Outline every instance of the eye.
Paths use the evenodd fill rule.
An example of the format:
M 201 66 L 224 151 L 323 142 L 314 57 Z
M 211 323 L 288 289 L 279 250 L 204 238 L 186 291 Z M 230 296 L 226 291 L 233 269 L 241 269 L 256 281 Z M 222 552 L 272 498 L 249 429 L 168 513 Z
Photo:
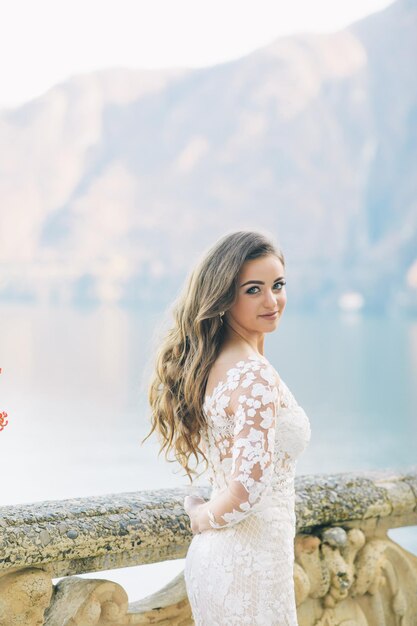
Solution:
M 280 281 L 277 281 L 274 286 L 278 285 L 280 286 L 278 290 L 281 291 L 283 286 L 286 284 L 286 281 L 284 280 Z M 260 289 L 256 286 L 254 286 L 249 289 L 248 289 L 246 293 L 252 294 L 257 293 L 252 291 L 254 289 Z

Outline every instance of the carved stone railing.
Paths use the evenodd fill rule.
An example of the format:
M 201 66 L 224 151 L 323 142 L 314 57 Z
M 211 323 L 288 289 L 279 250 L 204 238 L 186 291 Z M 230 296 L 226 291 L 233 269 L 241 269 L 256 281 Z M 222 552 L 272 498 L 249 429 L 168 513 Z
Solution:
M 193 493 L 209 499 L 210 487 L 202 486 L 193 488 L 169 489 L 14 506 L 0 507 L 0 626 L 121 626 L 137 624 L 168 624 L 176 626 L 193 624 L 182 573 L 160 591 L 129 605 L 127 595 L 120 585 L 107 580 L 82 578 L 73 575 L 83 573 L 184 558 L 192 537 L 188 517 L 182 506 L 185 495 Z M 345 473 L 328 475 L 299 476 L 296 480 L 296 502 L 297 534 L 295 540 L 294 579 L 299 626 L 417 626 L 417 558 L 388 537 L 387 530 L 404 526 L 417 526 L 417 469 L 401 474 L 390 471 Z M 52 578 L 66 577 L 53 586 Z

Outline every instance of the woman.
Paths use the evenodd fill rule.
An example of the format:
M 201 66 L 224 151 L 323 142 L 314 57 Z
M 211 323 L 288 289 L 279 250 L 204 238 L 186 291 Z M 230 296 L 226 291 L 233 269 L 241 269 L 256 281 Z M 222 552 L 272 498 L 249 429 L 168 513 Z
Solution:
M 209 502 L 198 496 L 186 496 L 183 506 L 190 518 L 193 537 L 186 556 L 184 577 L 196 626 L 297 626 L 293 577 L 295 522 L 294 481 L 296 460 L 309 443 L 311 431 L 308 418 L 286 385 L 264 355 L 264 336 L 277 328 L 286 304 L 285 260 L 282 253 L 272 241 L 259 232 L 239 231 L 224 236 L 211 248 L 193 271 L 186 287 L 175 308 L 175 322 L 159 352 L 149 395 L 154 426 L 161 438 L 162 448 L 172 449 L 192 482 L 188 460 L 192 453 L 198 462 L 198 453 L 202 454 L 207 464 L 212 491 Z

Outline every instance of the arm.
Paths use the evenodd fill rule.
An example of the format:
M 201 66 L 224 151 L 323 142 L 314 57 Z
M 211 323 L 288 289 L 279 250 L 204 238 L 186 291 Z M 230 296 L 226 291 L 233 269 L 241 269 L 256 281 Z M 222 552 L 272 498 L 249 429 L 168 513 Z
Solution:
M 232 445 L 232 467 L 227 487 L 218 493 L 216 497 L 198 507 L 197 517 L 199 532 L 212 528 L 219 529 L 236 524 L 252 513 L 252 509 L 261 499 L 271 481 L 274 467 L 275 424 L 277 407 L 278 390 L 275 382 L 271 377 L 270 371 L 263 367 L 253 373 L 241 383 L 231 396 L 230 405 L 234 414 L 235 424 Z

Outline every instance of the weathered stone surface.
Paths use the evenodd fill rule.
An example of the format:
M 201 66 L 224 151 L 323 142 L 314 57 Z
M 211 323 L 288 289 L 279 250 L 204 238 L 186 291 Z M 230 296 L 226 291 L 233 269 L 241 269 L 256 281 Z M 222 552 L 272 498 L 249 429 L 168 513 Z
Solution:
M 129 604 L 123 588 L 113 582 L 75 577 L 63 579 L 53 589 L 51 577 L 160 561 L 184 557 L 191 537 L 189 519 L 182 507 L 185 494 L 193 493 L 209 498 L 209 486 L 171 490 L 158 490 L 52 502 L 47 502 L 0 508 L 0 626 L 126 626 L 134 624 L 169 624 L 173 626 L 188 626 L 193 624 L 182 573 L 158 593 Z M 417 559 L 385 535 L 387 528 L 417 524 L 417 472 L 413 468 L 402 475 L 391 470 L 296 477 L 296 512 L 298 533 L 295 540 L 294 580 L 299 624 L 303 626 L 323 626 L 340 623 L 375 626 L 401 622 L 402 626 L 417 626 Z
M 296 485 L 296 509 L 301 515 L 297 515 L 297 529 L 343 521 L 342 519 L 363 518 L 370 507 L 374 507 L 385 514 L 389 513 L 391 509 L 386 499 L 384 490 L 376 488 L 375 484 L 369 480 L 353 477 L 333 475 L 299 476 Z
M 0 507 L 0 571 L 9 571 L 30 565 L 41 566 L 54 577 L 154 562 L 184 557 L 191 537 L 189 519 L 182 506 L 185 494 L 197 493 L 208 500 L 211 487 L 205 486 L 179 489 L 164 489 L 58 501 L 49 501 L 24 505 Z M 368 529 L 385 518 L 387 527 L 417 524 L 417 471 L 413 468 L 403 475 L 390 470 L 371 472 L 355 472 L 296 477 L 296 512 L 298 532 L 310 533 L 319 528 L 357 520 L 362 524 L 368 519 Z
M 24 505 L 0 507 L 0 572 L 33 564 L 42 565 L 55 577 L 179 558 L 185 555 L 190 538 L 189 518 L 182 507 L 184 496 L 191 491 L 185 487 L 183 490 L 156 490 L 87 498 L 44 502 Z M 206 486 L 197 491 L 208 499 L 210 491 Z
M 0 576 L 0 626 L 42 626 L 44 623 L 44 612 L 50 603 L 53 590 L 51 578 L 48 574 L 40 569 L 34 568 L 26 568 L 26 569 Z

